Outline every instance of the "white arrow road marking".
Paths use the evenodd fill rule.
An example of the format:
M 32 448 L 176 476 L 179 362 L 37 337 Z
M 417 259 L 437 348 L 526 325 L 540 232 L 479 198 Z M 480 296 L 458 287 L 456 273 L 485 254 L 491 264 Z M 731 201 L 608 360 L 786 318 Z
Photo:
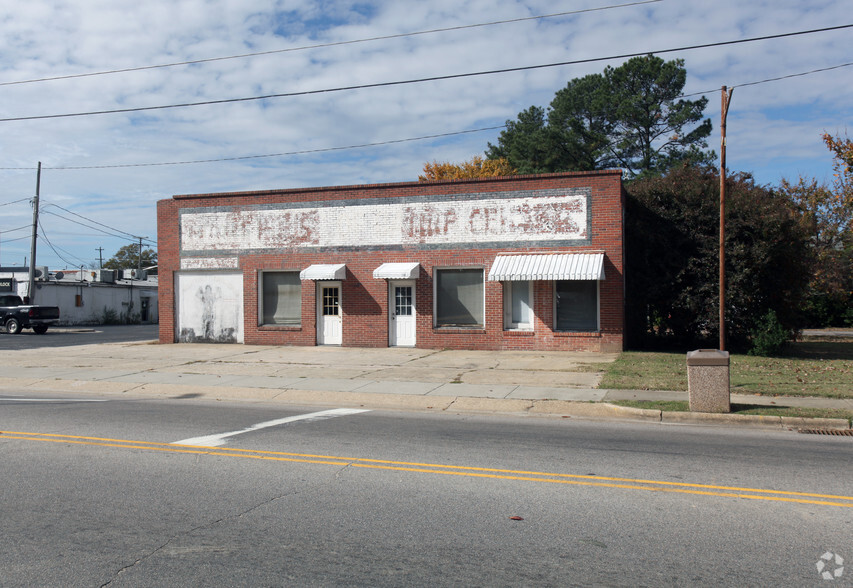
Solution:
M 107 402 L 107 399 L 77 399 L 55 398 L 22 398 L 0 397 L 0 401 L 27 402 L 78 402 L 82 403 L 89 402 Z
M 314 421 L 360 413 L 369 412 L 367 409 L 351 409 L 341 408 L 300 415 L 259 423 L 241 430 L 218 434 L 186 439 L 171 443 L 177 445 L 189 445 L 213 447 L 224 445 L 227 438 L 241 434 L 255 431 L 266 428 L 299 421 Z

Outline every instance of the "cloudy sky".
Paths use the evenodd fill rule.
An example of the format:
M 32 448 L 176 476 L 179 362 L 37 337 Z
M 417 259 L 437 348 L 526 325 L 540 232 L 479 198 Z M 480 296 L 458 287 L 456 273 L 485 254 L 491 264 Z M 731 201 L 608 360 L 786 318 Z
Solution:
M 43 163 L 37 264 L 56 269 L 90 264 L 141 237 L 156 242 L 156 201 L 176 194 L 415 181 L 425 161 L 467 161 L 497 139 L 498 127 L 531 105 L 545 106 L 570 79 L 619 65 L 622 59 L 367 88 L 340 89 L 658 51 L 666 59 L 683 58 L 689 74 L 685 94 L 704 93 L 710 100 L 705 114 L 715 125 L 710 146 L 719 152 L 720 86 L 735 86 L 728 122 L 727 158 L 730 170 L 751 172 L 764 185 L 803 175 L 829 181 L 832 161 L 820 138 L 822 132 L 846 134 L 853 110 L 853 66 L 838 67 L 853 61 L 851 28 L 753 42 L 671 52 L 666 50 L 853 24 L 849 3 L 841 0 L 664 0 L 639 2 L 628 0 L 317 0 L 32 0 L 0 4 L 0 266 L 23 265 L 28 255 L 37 162 Z M 137 111 L 133 109 L 273 95 L 287 95 L 267 99 Z M 131 112 L 86 114 L 126 109 Z

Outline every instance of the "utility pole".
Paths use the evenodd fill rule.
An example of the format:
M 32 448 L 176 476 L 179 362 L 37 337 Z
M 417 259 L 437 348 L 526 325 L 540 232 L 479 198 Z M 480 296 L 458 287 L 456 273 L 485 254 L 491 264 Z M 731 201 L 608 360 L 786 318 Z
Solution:
M 99 251 L 99 269 L 103 269 L 103 254 L 102 256 L 103 251 L 103 247 L 96 248 L 96 250 Z
M 721 136 L 720 199 L 720 222 L 719 245 L 719 348 L 722 352 L 726 349 L 725 314 L 725 192 L 726 170 L 726 121 L 733 90 L 733 88 L 729 89 L 724 85 L 721 89 Z
M 142 270 L 142 249 L 143 245 L 142 243 L 143 239 L 141 236 L 139 239 L 138 262 L 138 266 L 137 279 L 140 279 Z
M 29 272 L 28 291 L 29 304 L 35 304 L 35 274 L 36 252 L 39 204 L 41 167 L 41 162 L 38 163 L 36 190 L 35 196 L 33 200 L 33 222 L 31 240 L 31 246 Z

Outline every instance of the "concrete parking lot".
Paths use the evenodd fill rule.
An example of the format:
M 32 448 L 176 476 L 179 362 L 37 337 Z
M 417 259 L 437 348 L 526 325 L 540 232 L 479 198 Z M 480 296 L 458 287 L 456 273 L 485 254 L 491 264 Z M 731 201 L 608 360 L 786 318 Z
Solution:
M 156 340 L 158 335 L 158 325 L 111 325 L 56 327 L 51 327 L 44 335 L 37 335 L 31 330 L 27 329 L 16 335 L 10 335 L 4 332 L 0 332 L 0 350 L 18 350 L 108 343 Z

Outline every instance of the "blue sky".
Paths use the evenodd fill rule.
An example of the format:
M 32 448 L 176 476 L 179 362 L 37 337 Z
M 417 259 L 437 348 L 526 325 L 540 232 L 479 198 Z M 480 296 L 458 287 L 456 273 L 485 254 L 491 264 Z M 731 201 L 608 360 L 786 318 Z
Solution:
M 154 106 L 318 90 L 637 53 L 852 24 L 848 1 L 790 0 L 662 0 L 625 6 L 633 0 L 451 0 L 346 2 L 342 0 L 31 0 L 0 5 L 0 119 Z M 146 112 L 0 122 L 0 265 L 22 265 L 29 254 L 28 228 L 39 160 L 43 163 L 41 223 L 46 238 L 39 238 L 37 263 L 54 269 L 95 263 L 102 247 L 105 259 L 138 236 L 156 240 L 156 201 L 177 194 L 413 181 L 427 161 L 462 161 L 482 153 L 499 129 L 347 150 L 334 148 L 392 141 L 499 126 L 533 104 L 545 107 L 568 80 L 620 64 L 618 60 L 440 81 Z M 846 135 L 853 110 L 853 66 L 744 87 L 753 82 L 851 63 L 853 28 L 794 37 L 663 54 L 664 59 L 683 58 L 689 75 L 685 93 L 704 92 L 710 101 L 705 113 L 715 126 L 709 146 L 719 152 L 720 86 L 735 86 L 728 122 L 727 161 L 731 170 L 751 172 L 764 185 L 803 175 L 829 182 L 832 161 L 819 136 L 824 132 Z M 14 82 L 272 51 L 271 54 L 120 73 L 27 83 Z M 575 14 L 345 44 L 335 43 L 569 12 Z M 315 151 L 311 153 L 180 165 L 145 165 Z

